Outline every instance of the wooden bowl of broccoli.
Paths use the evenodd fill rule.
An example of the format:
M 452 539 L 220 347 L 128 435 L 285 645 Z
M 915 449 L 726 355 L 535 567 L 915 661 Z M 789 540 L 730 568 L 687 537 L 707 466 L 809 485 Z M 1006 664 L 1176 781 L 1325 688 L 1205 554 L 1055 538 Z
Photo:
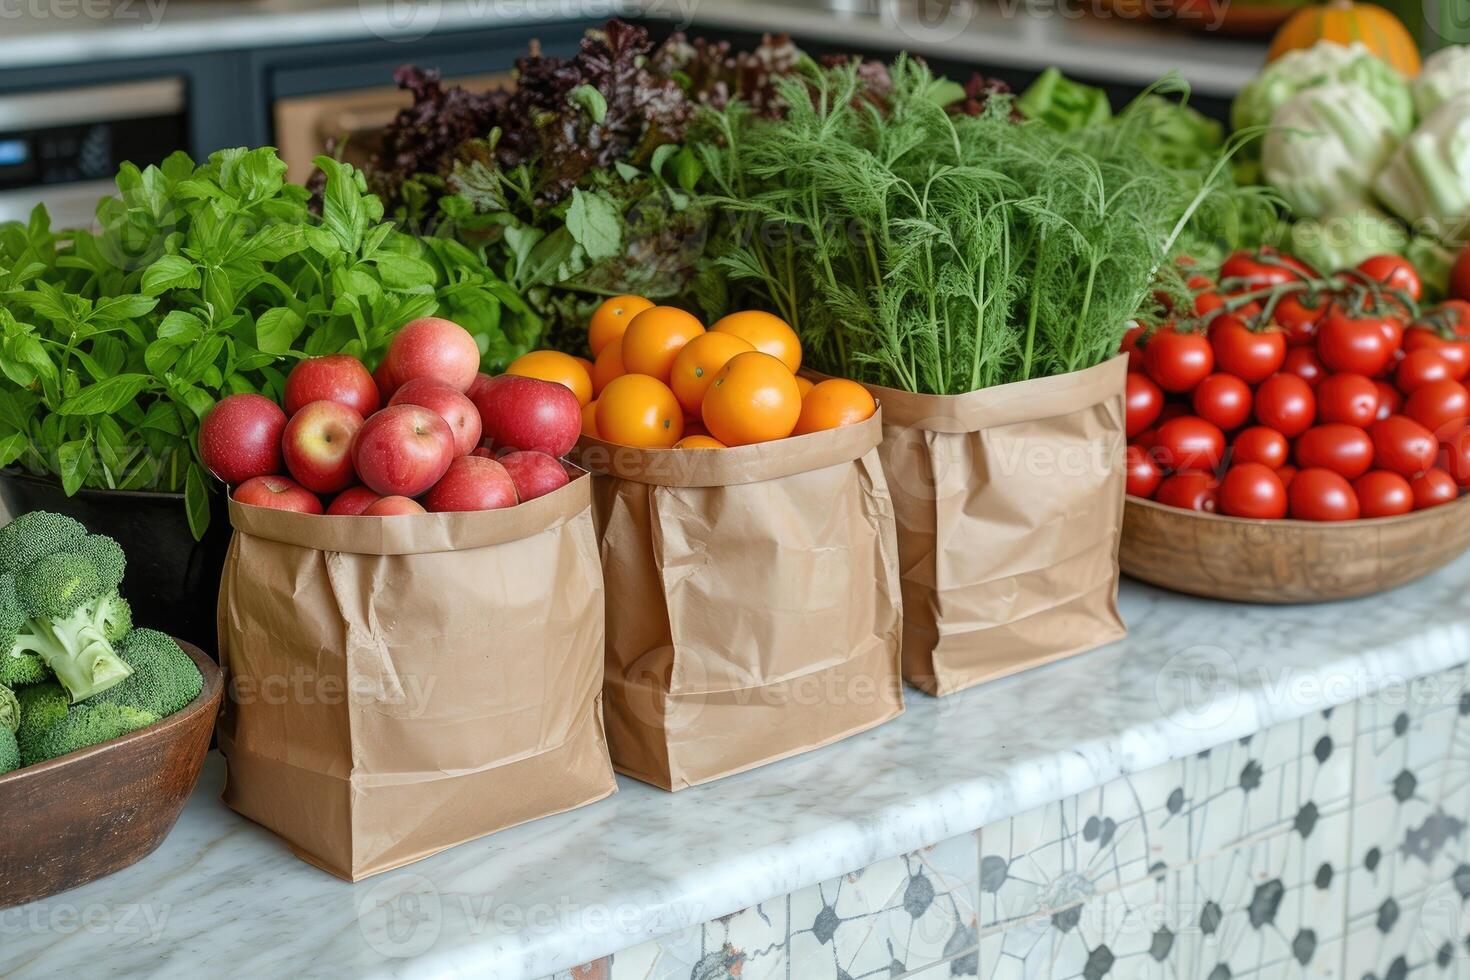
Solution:
M 219 667 L 198 648 L 150 629 L 132 627 L 130 608 L 117 591 L 124 560 L 115 543 L 59 516 L 34 511 L 0 529 L 0 810 L 7 814 L 6 834 L 0 835 L 0 908 L 34 901 L 86 883 L 133 864 L 156 849 L 173 826 L 199 777 L 222 699 L 223 683 Z

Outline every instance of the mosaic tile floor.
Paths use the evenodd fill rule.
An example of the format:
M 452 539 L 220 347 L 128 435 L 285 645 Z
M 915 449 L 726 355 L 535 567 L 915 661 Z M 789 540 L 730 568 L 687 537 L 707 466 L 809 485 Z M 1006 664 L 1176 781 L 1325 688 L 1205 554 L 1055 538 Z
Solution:
M 1460 667 L 1112 782 L 1093 790 L 555 975 L 551 980 L 865 980 L 871 978 L 1025 980 L 1333 978 L 1337 980 L 1470 980 L 1470 701 L 1466 669 Z

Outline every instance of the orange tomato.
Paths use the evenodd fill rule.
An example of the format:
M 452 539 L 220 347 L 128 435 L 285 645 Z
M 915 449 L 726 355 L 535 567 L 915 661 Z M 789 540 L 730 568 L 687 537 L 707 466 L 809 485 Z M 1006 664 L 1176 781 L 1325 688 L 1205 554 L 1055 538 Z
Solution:
M 796 378 L 799 390 L 804 400 L 807 393 L 811 391 L 814 386 L 813 382 L 806 378 L 798 375 Z
M 614 378 L 626 373 L 621 354 L 622 341 L 620 337 L 607 345 L 597 357 L 591 376 L 594 396 L 599 396 L 609 382 Z
M 729 360 L 738 354 L 755 349 L 748 341 L 730 334 L 709 332 L 697 336 L 686 344 L 674 359 L 670 376 L 670 386 L 687 412 L 696 416 L 700 413 L 704 395 L 714 378 Z
M 597 400 L 596 425 L 602 439 L 617 444 L 640 448 L 670 448 L 683 436 L 683 412 L 673 392 L 660 381 L 642 374 L 625 374 L 610 381 Z
M 801 413 L 801 399 L 795 377 L 777 357 L 758 351 L 751 351 L 737 355 L 728 362 L 706 392 L 701 416 L 711 435 L 729 447 L 784 438 L 791 434 Z
M 626 371 L 631 374 L 644 374 L 663 382 L 669 381 L 674 360 L 685 345 L 706 331 L 699 320 L 687 312 L 673 307 L 655 306 L 635 316 L 622 337 L 622 356 Z
M 573 359 L 584 368 L 590 378 L 594 364 L 594 362 L 586 357 L 578 356 L 573 356 Z
M 730 314 L 717 321 L 710 329 L 715 332 L 728 333 L 742 338 L 758 350 L 776 357 L 786 364 L 790 372 L 794 374 L 799 370 L 802 360 L 802 351 L 799 339 L 791 327 L 779 317 L 762 311 L 744 311 Z
M 676 443 L 673 448 L 678 449 L 719 449 L 728 448 L 724 444 L 708 435 L 687 435 Z
M 535 378 L 562 384 L 573 392 L 583 407 L 593 399 L 593 383 L 589 373 L 576 358 L 562 352 L 553 350 L 536 350 L 518 357 L 507 367 L 506 373 L 519 376 Z
M 610 342 L 621 337 L 632 319 L 639 313 L 654 306 L 652 302 L 642 297 L 633 295 L 618 295 L 605 300 L 592 315 L 589 322 L 588 346 L 595 359 Z
M 596 413 L 598 400 L 594 399 L 582 408 L 581 419 L 582 417 L 581 431 L 583 435 L 595 438 L 599 438 L 596 422 Z
M 815 385 L 802 400 L 800 415 L 792 434 L 800 435 L 858 423 L 870 418 L 876 410 L 876 404 L 870 393 L 860 384 L 846 379 L 829 379 Z

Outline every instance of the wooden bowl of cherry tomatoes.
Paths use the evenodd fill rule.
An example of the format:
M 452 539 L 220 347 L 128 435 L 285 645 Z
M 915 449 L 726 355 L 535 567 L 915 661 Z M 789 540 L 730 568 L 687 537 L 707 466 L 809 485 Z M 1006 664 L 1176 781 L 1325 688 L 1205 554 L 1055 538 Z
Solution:
M 1379 256 L 1327 279 L 1290 257 L 1266 250 L 1234 255 L 1221 266 L 1219 280 L 1191 277 L 1194 306 L 1151 331 L 1131 330 L 1123 345 L 1130 357 L 1127 400 L 1128 486 L 1120 559 L 1124 574 L 1171 590 L 1231 600 L 1273 603 L 1326 602 L 1384 591 L 1431 573 L 1470 547 L 1470 419 L 1470 303 L 1455 300 L 1421 311 L 1418 272 L 1398 256 Z

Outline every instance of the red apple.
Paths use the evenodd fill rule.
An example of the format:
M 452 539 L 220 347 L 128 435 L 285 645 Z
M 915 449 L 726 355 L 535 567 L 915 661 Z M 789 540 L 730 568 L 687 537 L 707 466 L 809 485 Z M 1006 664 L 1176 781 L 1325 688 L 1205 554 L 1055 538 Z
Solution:
M 381 399 L 380 403 L 387 403 L 396 390 L 397 384 L 391 372 L 388 361 L 386 357 L 371 374 L 376 385 Z
M 519 500 L 524 502 L 549 493 L 567 484 L 569 479 L 566 469 L 558 459 L 545 453 L 533 451 L 520 451 L 506 454 L 498 460 L 509 474 L 515 486 Z
M 281 438 L 287 422 L 285 413 L 270 399 L 257 394 L 233 394 L 219 401 L 201 421 L 198 437 L 201 459 L 214 475 L 228 484 L 240 484 L 254 477 L 276 474 L 282 470 Z
M 472 451 L 469 455 L 483 458 L 494 459 L 495 455 L 491 449 L 482 445 Z
M 492 380 L 492 376 L 484 372 L 479 372 L 465 394 L 473 400 L 476 398 L 479 392 L 486 384 Z
M 337 495 L 328 507 L 325 513 L 332 515 L 354 516 L 360 514 L 374 503 L 384 498 L 363 485 L 356 485 L 348 488 Z
M 564 385 L 532 378 L 502 374 L 481 386 L 474 402 L 480 413 L 484 438 L 498 450 L 511 449 L 540 451 L 553 456 L 562 456 L 571 449 L 580 435 L 582 422 L 581 407 L 576 396 Z
M 417 405 L 397 405 L 383 409 L 365 421 L 353 443 L 352 456 L 359 477 L 367 487 L 385 496 L 398 495 L 415 497 L 433 486 L 445 472 L 453 458 L 454 437 L 447 423 L 432 410 Z
M 381 498 L 375 501 L 361 512 L 361 516 L 392 516 L 410 514 L 421 514 L 426 512 L 424 507 L 409 497 L 395 495 Z
M 456 457 L 469 454 L 480 441 L 482 428 L 480 416 L 473 402 L 464 394 L 440 382 L 426 379 L 414 379 L 400 387 L 390 400 L 389 405 L 408 404 L 419 405 L 435 411 L 448 423 L 454 436 Z
M 410 322 L 400 329 L 391 342 L 385 361 L 393 381 L 399 385 L 415 379 L 425 378 L 445 383 L 462 393 L 468 390 L 479 370 L 480 351 L 472 335 L 462 327 L 448 320 L 436 317 L 425 317 Z
M 308 403 L 291 417 L 282 435 L 282 451 L 288 471 L 302 486 L 316 493 L 335 493 L 353 484 L 355 480 L 352 456 L 352 440 L 364 423 L 363 417 L 354 409 L 336 401 L 321 400 Z
M 309 403 L 324 400 L 339 403 L 352 409 L 364 418 L 377 410 L 381 403 L 378 388 L 372 376 L 357 358 L 342 353 L 309 358 L 298 362 L 286 379 L 284 390 L 284 408 L 288 416 L 293 416 Z
M 242 504 L 294 512 L 319 515 L 323 513 L 322 505 L 318 497 L 287 477 L 276 475 L 265 475 L 251 478 L 240 484 L 233 492 L 233 498 Z
M 454 460 L 442 478 L 424 497 L 425 507 L 432 512 L 473 511 L 497 509 L 514 506 L 518 501 L 515 485 L 506 469 L 497 461 L 475 456 L 465 456 Z

